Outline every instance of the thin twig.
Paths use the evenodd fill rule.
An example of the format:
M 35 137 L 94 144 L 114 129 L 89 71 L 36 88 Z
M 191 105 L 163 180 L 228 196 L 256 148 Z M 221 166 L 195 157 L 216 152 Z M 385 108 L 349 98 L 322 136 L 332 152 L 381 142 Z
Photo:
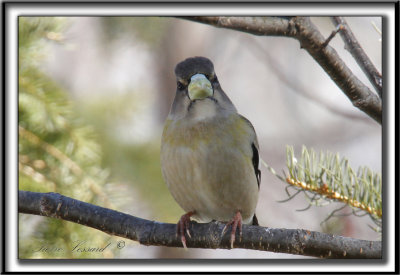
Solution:
M 332 22 L 337 26 L 343 26 L 343 29 L 339 32 L 345 44 L 345 48 L 349 51 L 360 67 L 366 75 L 369 80 L 376 90 L 379 96 L 382 97 L 382 76 L 380 72 L 375 67 L 372 62 L 364 51 L 352 32 L 349 26 L 346 21 L 343 17 L 332 17 Z
M 329 43 L 336 35 L 338 32 L 344 29 L 344 26 L 340 24 L 339 24 L 335 27 L 337 28 L 333 31 L 332 32 L 329 36 L 321 46 L 322 47 L 326 47 Z

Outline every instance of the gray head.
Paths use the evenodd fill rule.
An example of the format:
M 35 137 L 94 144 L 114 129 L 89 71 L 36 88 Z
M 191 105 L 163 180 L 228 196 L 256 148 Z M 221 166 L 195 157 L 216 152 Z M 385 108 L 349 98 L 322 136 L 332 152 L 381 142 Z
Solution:
M 181 62 L 176 65 L 175 70 L 175 74 L 178 80 L 179 79 L 190 79 L 192 75 L 199 74 L 210 75 L 211 73 L 214 77 L 214 67 L 212 62 L 208 59 L 204 57 L 194 57 L 192 58 L 188 58 Z
M 236 109 L 230 100 L 223 91 L 215 73 L 213 63 L 208 59 L 204 57 L 191 57 L 177 64 L 175 68 L 175 72 L 177 83 L 177 88 L 175 97 L 169 116 L 170 119 L 191 118 L 197 120 L 205 118 L 211 118 L 215 114 L 219 115 L 231 112 L 236 112 Z

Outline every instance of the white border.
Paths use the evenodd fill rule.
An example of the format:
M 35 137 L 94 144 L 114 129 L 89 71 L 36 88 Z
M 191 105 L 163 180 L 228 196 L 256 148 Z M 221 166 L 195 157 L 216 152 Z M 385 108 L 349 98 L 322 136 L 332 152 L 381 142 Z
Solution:
M 390 3 L 386 3 L 386 7 L 382 7 L 385 3 L 373 5 L 367 3 L 361 4 L 362 10 L 358 7 L 347 6 L 346 3 L 330 4 L 323 5 L 326 8 L 316 8 L 316 4 L 297 4 L 283 5 L 273 4 L 257 4 L 247 5 L 231 3 L 229 5 L 217 4 L 212 6 L 210 2 L 207 8 L 207 3 L 186 5 L 184 4 L 165 4 L 158 7 L 151 5 L 128 3 L 119 3 L 119 7 L 114 7 L 109 4 L 105 4 L 97 3 L 95 8 L 90 4 L 75 5 L 78 7 L 67 7 L 74 4 L 64 5 L 52 5 L 50 2 L 47 7 L 42 6 L 38 7 L 23 7 L 15 9 L 18 15 L 25 16 L 33 15 L 54 16 L 102 16 L 106 15 L 119 16 L 197 16 L 201 15 L 214 16 L 228 15 L 233 16 L 258 16 L 262 15 L 275 16 L 283 15 L 288 16 L 296 16 L 300 15 L 315 16 L 330 16 L 334 14 L 339 14 L 342 16 L 372 16 L 388 14 L 392 12 L 394 19 L 394 11 L 388 7 Z M 342 4 L 347 7 L 338 7 Z M 285 6 L 285 8 L 279 7 L 280 6 Z
M 7 172 L 6 208 L 7 212 L 6 229 L 6 271 L 19 272 L 55 272 L 60 271 L 103 272 L 136 271 L 225 271 L 246 272 L 257 271 L 280 272 L 297 272 L 301 271 L 314 272 L 332 271 L 343 272 L 387 272 L 394 271 L 394 205 L 394 110 L 394 6 L 384 4 L 372 6 L 365 4 L 348 6 L 344 3 L 325 5 L 317 4 L 309 5 L 293 4 L 289 5 L 281 4 L 249 6 L 241 5 L 237 6 L 213 5 L 211 9 L 207 5 L 165 4 L 161 7 L 153 5 L 139 5 L 125 4 L 121 7 L 100 4 L 79 6 L 72 3 L 68 6 L 51 3 L 39 6 L 32 3 L 24 7 L 13 7 L 6 11 L 6 56 L 7 86 L 6 117 L 8 124 L 6 131 L 6 161 L 10 168 Z M 385 106 L 388 112 L 387 133 L 387 165 L 388 173 L 386 177 L 388 191 L 386 198 L 388 208 L 385 213 L 387 231 L 386 254 L 388 258 L 387 264 L 367 265 L 361 262 L 338 264 L 333 261 L 317 261 L 307 264 L 292 261 L 290 265 L 284 262 L 280 265 L 276 261 L 272 264 L 255 262 L 243 265 L 225 263 L 209 265 L 203 263 L 193 264 L 154 264 L 147 262 L 141 263 L 135 262 L 130 265 L 123 263 L 104 265 L 95 264 L 77 265 L 60 262 L 56 264 L 43 263 L 39 265 L 28 263 L 20 264 L 17 259 L 17 230 L 16 225 L 18 220 L 16 195 L 17 191 L 17 154 L 18 150 L 17 137 L 17 82 L 17 16 L 22 15 L 55 15 L 84 16 L 117 15 L 201 15 L 221 15 L 225 14 L 234 15 L 325 15 L 360 16 L 383 15 L 387 17 L 386 40 L 387 60 Z

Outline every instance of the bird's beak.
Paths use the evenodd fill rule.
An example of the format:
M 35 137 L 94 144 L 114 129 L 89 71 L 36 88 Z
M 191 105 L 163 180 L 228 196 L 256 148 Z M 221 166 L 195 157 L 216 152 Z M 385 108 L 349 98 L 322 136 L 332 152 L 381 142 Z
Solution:
M 191 77 L 190 85 L 189 83 L 188 89 L 188 93 L 190 100 L 203 99 L 208 97 L 213 96 L 213 89 L 211 84 L 209 80 L 202 74 L 196 74 Z

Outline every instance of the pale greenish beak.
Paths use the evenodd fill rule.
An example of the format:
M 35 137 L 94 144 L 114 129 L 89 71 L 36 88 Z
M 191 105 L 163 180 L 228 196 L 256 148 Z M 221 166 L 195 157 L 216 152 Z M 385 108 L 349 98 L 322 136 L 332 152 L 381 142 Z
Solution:
M 202 74 L 196 74 L 191 77 L 190 85 L 189 83 L 188 89 L 188 93 L 190 100 L 203 99 L 209 97 L 213 95 L 213 89 L 211 84 L 209 80 Z

